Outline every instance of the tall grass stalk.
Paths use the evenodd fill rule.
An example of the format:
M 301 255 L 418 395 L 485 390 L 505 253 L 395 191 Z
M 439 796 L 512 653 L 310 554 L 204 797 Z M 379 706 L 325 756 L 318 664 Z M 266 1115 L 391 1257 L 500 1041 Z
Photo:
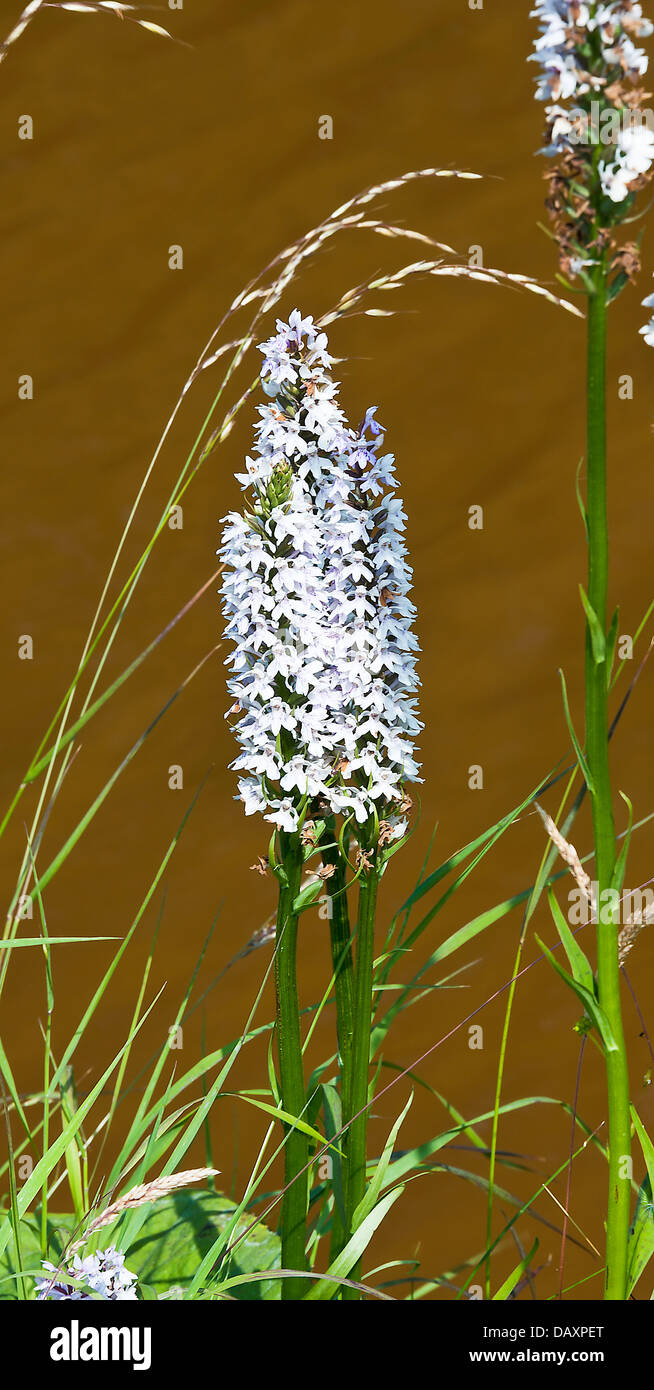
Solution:
M 595 850 L 598 903 L 597 947 L 599 1000 L 617 1047 L 615 1051 L 605 1049 L 609 1118 L 609 1180 L 607 1210 L 606 1275 L 605 1292 L 607 1300 L 624 1300 L 627 1293 L 627 1256 L 631 1197 L 629 1167 L 631 1129 L 628 1068 L 621 1010 L 617 920 L 602 896 L 613 888 L 616 865 L 616 842 L 609 758 L 608 691 L 610 677 L 607 629 L 609 546 L 607 506 L 606 391 L 607 272 L 604 255 L 593 274 L 593 292 L 589 297 L 587 340 L 587 477 L 588 601 L 604 637 L 604 659 L 589 617 L 586 626 L 586 737 Z
M 641 3 L 577 4 L 575 0 L 538 0 L 531 16 L 538 20 L 539 33 L 530 60 L 538 63 L 536 97 L 545 103 L 546 138 L 542 153 L 557 161 L 548 171 L 549 193 L 546 203 L 564 285 L 578 279 L 587 298 L 587 484 L 585 504 L 577 490 L 588 542 L 588 584 L 580 593 L 586 617 L 585 650 L 586 749 L 583 754 L 571 724 L 564 680 L 563 693 L 570 734 L 591 799 L 597 903 L 597 977 L 578 948 L 572 947 L 570 986 L 587 1003 L 602 1037 L 608 1092 L 609 1175 L 606 1232 L 605 1298 L 624 1301 L 629 1295 L 630 1137 L 629 1077 L 621 1010 L 618 907 L 623 884 L 630 831 L 618 858 L 609 757 L 608 699 L 618 620 L 618 610 L 608 625 L 609 542 L 607 496 L 606 399 L 607 306 L 635 279 L 640 268 L 640 241 L 629 240 L 637 197 L 654 176 L 654 146 L 648 128 L 647 93 L 642 82 L 649 67 L 649 54 L 635 42 L 651 37 L 654 28 Z M 569 928 L 559 911 L 552 908 L 560 938 L 570 946 Z M 599 108 L 604 132 L 597 140 L 590 115 Z M 648 343 L 654 342 L 651 323 L 640 330 Z

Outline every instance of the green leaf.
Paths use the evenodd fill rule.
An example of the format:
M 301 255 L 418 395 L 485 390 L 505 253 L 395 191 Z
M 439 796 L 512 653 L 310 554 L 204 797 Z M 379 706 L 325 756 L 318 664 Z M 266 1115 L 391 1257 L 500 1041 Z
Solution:
M 529 1253 L 512 1272 L 493 1296 L 493 1301 L 507 1301 L 525 1271 L 526 1271 L 539 1247 L 539 1241 L 536 1239 Z
M 589 791 L 594 797 L 595 789 L 589 768 L 575 732 L 570 713 L 565 677 L 563 671 L 559 670 L 561 682 L 565 715 L 568 729 L 581 771 Z
M 325 1134 L 328 1141 L 332 1141 L 342 1128 L 342 1112 L 341 1099 L 336 1086 L 331 1083 L 324 1083 L 321 1088 L 323 1099 L 323 1107 L 325 1127 Z M 340 1151 L 332 1149 L 332 1188 L 335 1206 L 339 1214 L 341 1223 L 345 1224 L 345 1215 L 343 1169 Z
M 298 915 L 308 908 L 314 905 L 323 890 L 324 886 L 322 880 L 317 881 L 319 882 L 311 883 L 302 889 L 298 896 L 294 899 L 291 910 L 292 915 Z
M 473 867 L 480 861 L 486 848 L 491 848 L 504 832 L 512 826 L 528 805 L 532 803 L 536 796 L 541 794 L 545 784 L 554 775 L 551 771 L 526 798 L 508 814 L 503 817 L 474 840 L 468 843 L 419 883 L 402 906 L 401 912 L 408 911 L 424 896 L 428 893 L 451 872 L 456 869 L 477 850 L 483 850 L 474 862 Z M 435 908 L 425 920 L 425 925 L 434 914 Z M 441 899 L 437 907 L 445 900 Z
M 219 1193 L 182 1191 L 155 1203 L 127 1257 L 128 1267 L 147 1283 L 160 1290 L 189 1284 L 201 1260 L 222 1230 L 232 1221 L 236 1207 L 231 1200 Z M 280 1267 L 280 1243 L 277 1236 L 260 1223 L 253 1225 L 252 1214 L 244 1214 L 237 1223 L 233 1239 L 241 1237 L 230 1255 L 229 1274 L 255 1273 Z M 248 1300 L 272 1300 L 280 1297 L 280 1281 L 267 1280 L 261 1283 L 247 1283 L 233 1293 L 238 1298 Z
M 551 888 L 548 892 L 548 899 L 553 918 L 571 968 L 574 980 L 595 996 L 595 982 L 593 970 L 575 935 L 572 931 L 564 916 Z
M 644 1179 L 639 1192 L 634 1218 L 629 1232 L 628 1255 L 627 1296 L 632 1293 L 654 1253 L 654 1207 L 651 1182 L 648 1174 Z
M 581 458 L 577 467 L 575 478 L 575 487 L 577 500 L 582 518 L 585 527 L 587 538 L 589 533 L 588 516 L 584 500 L 582 496 L 579 482 L 581 470 L 584 462 L 584 458 Z
M 121 938 L 112 936 L 103 936 L 81 937 L 71 936 L 73 937 L 46 937 L 20 938 L 3 942 L 0 948 L 3 952 L 21 947 L 31 947 L 40 946 L 42 949 L 46 940 L 48 946 L 55 944 L 74 944 L 93 943 L 103 941 L 115 941 Z
M 454 1142 L 472 1126 L 476 1127 L 494 1118 L 495 1111 L 493 1109 L 450 1128 L 434 1138 L 404 1153 L 390 1164 L 384 1180 L 384 1186 L 388 1186 L 409 1173 L 418 1169 L 439 1151 Z M 567 1102 L 546 1096 L 535 1095 L 502 1104 L 497 1113 L 503 1116 L 537 1104 L 557 1105 L 572 1117 L 573 1113 L 572 1108 Z M 602 1145 L 595 1139 L 590 1128 L 576 1115 L 576 1124 L 591 1142 L 603 1153 Z
M 385 1146 L 362 1200 L 354 1212 L 353 1223 L 355 1230 L 373 1210 L 381 1192 L 394 1148 L 397 1135 L 412 1103 L 414 1097 L 412 1093 L 400 1115 L 392 1127 Z
M 580 984 L 568 973 L 538 936 L 535 936 L 536 942 L 557 973 L 581 1001 L 588 1015 L 595 1025 L 601 1037 L 608 1052 L 616 1052 L 618 1049 L 607 1018 L 596 999 L 594 993 Z
M 325 1137 L 301 1119 L 278 1107 L 241 1092 L 231 1093 L 223 1090 L 222 1095 L 242 1100 L 290 1126 L 294 1129 L 298 1129 L 313 1139 L 322 1147 L 325 1143 Z
M 362 1256 L 376 1230 L 392 1206 L 405 1189 L 402 1185 L 395 1188 L 384 1197 L 358 1227 L 343 1250 L 329 1267 L 327 1274 L 337 1278 L 346 1278 Z M 323 1278 L 311 1288 L 304 1301 L 326 1301 L 332 1299 L 338 1291 L 339 1286 Z
M 611 680 L 618 634 L 619 620 L 619 609 L 617 606 L 611 620 L 606 641 L 607 665 L 607 685 L 610 685 Z
M 376 1054 L 398 1013 L 408 1006 L 409 997 L 427 971 L 456 952 L 532 896 L 534 890 L 533 885 L 509 899 L 487 910 L 458 929 L 435 949 L 421 967 L 410 983 L 405 986 L 398 1000 L 393 1002 L 373 1028 L 371 1038 L 371 1056 Z M 403 956 L 407 950 L 405 946 L 388 954 Z M 564 870 L 552 876 L 552 881 L 565 876 L 568 870 Z M 382 987 L 375 982 L 375 992 Z M 411 1002 L 417 1002 L 415 998 Z
M 84 1188 L 82 1173 L 82 1155 L 84 1151 L 83 1133 L 81 1129 L 73 1133 L 64 1154 L 73 1205 L 78 1222 L 82 1221 L 85 1213 Z M 69 1066 L 60 1085 L 60 1095 L 62 1122 L 64 1126 L 74 1121 L 78 1106 L 72 1065 Z
M 610 283 L 607 288 L 606 301 L 607 305 L 611 303 L 619 295 L 629 282 L 629 277 L 625 271 L 620 271 Z
M 635 1107 L 631 1106 L 631 1112 L 632 1118 L 644 1155 L 648 1172 L 648 1175 L 652 1189 L 654 1190 L 654 1146 L 638 1115 Z
M 627 857 L 629 851 L 633 827 L 633 805 L 626 793 L 620 793 L 627 806 L 629 815 L 628 826 L 618 858 L 616 862 L 612 878 L 611 888 L 621 896 L 623 890 L 626 868 Z
M 588 598 L 583 586 L 579 584 L 579 591 L 586 616 L 590 633 L 594 660 L 597 666 L 606 660 L 606 637 L 597 615 Z

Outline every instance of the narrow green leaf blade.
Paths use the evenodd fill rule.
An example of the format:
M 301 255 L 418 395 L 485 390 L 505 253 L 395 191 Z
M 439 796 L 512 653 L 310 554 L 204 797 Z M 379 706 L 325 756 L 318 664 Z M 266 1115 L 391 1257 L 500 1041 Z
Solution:
M 327 1274 L 341 1278 L 346 1278 L 362 1256 L 375 1232 L 392 1206 L 405 1189 L 399 1185 L 386 1195 L 355 1231 L 343 1250 L 329 1268 Z M 311 1288 L 304 1301 L 326 1301 L 332 1299 L 338 1291 L 338 1286 L 326 1280 L 321 1280 Z
M 541 939 L 536 936 L 535 940 L 555 970 L 582 1003 L 586 1012 L 595 1025 L 601 1037 L 607 1051 L 614 1052 L 618 1050 L 607 1018 L 604 1012 L 600 1007 L 593 993 L 580 984 L 568 973 Z
M 579 590 L 582 603 L 587 619 L 594 659 L 596 665 L 602 664 L 606 659 L 606 637 L 598 617 L 582 585 L 580 583 Z
M 576 735 L 570 713 L 565 677 L 563 671 L 559 670 L 561 682 L 565 716 L 568 729 L 581 771 L 591 796 L 595 794 L 594 785 L 587 762 Z
M 507 1301 L 522 1276 L 528 1268 L 533 1258 L 539 1247 L 539 1241 L 536 1239 L 530 1251 L 520 1263 L 512 1272 L 493 1296 L 493 1301 Z
M 397 1135 L 413 1101 L 413 1093 L 411 1093 L 405 1107 L 392 1127 L 382 1154 L 367 1188 L 363 1199 L 354 1212 L 353 1223 L 355 1230 L 373 1210 L 381 1192 L 386 1174 L 392 1155 Z
M 575 935 L 572 931 L 562 912 L 559 904 L 551 888 L 548 892 L 548 898 L 551 912 L 570 965 L 575 981 L 594 995 L 595 986 L 593 970 Z

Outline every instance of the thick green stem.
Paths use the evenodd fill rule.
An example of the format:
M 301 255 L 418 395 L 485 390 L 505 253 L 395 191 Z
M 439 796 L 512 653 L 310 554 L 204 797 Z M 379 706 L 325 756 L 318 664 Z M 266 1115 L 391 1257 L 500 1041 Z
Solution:
M 348 1169 L 345 1204 L 346 1214 L 346 1238 L 352 1235 L 354 1212 L 365 1194 L 366 1178 L 368 1103 L 368 1088 L 372 1007 L 375 919 L 378 877 L 377 868 L 373 867 L 363 872 L 360 882 L 359 905 L 356 938 L 356 954 L 351 1112 L 353 1118 L 347 1134 L 346 1152 Z M 344 1287 L 343 1300 L 348 1301 L 356 1300 L 360 1296 L 356 1290 Z M 360 1270 L 358 1265 L 349 1274 L 352 1279 L 359 1278 Z
M 335 840 L 335 826 L 329 822 L 326 832 L 328 844 L 322 851 L 323 864 L 333 870 L 326 882 L 327 889 L 332 963 L 336 1004 L 336 1015 L 341 1087 L 342 1124 L 347 1124 L 352 1118 L 352 1063 L 354 1028 L 354 968 L 346 884 L 346 866 Z M 338 1193 L 335 1186 L 330 1251 L 330 1262 L 337 1256 L 345 1243 L 344 1212 L 341 1207 L 346 1188 L 346 1178 L 344 1174 Z
M 612 887 L 616 858 L 616 843 L 609 761 L 607 661 L 597 661 L 589 624 L 586 637 L 586 738 L 588 766 L 593 784 L 591 795 L 599 911 L 597 934 L 599 1000 L 618 1048 L 606 1054 L 609 1124 L 609 1182 L 607 1216 L 605 1298 L 611 1300 L 624 1300 L 627 1295 L 627 1252 L 631 1197 L 629 1173 L 630 1137 L 629 1080 L 621 1010 L 618 947 L 618 924 L 603 904 L 602 894 Z M 595 273 L 595 293 L 589 297 L 587 379 L 587 506 L 589 561 L 588 597 L 605 635 L 607 630 L 609 544 L 607 514 L 606 423 L 606 269 L 602 263 Z
M 305 1102 L 299 1005 L 296 968 L 298 919 L 291 909 L 300 889 L 303 858 L 299 835 L 280 833 L 281 863 L 284 875 L 280 882 L 276 935 L 275 970 L 277 1025 L 277 1045 L 282 1108 L 296 1118 L 302 1117 Z M 281 1222 L 281 1250 L 282 1268 L 302 1271 L 306 1269 L 305 1230 L 308 1195 L 308 1143 L 306 1135 L 297 1129 L 287 1126 L 284 1150 L 285 1170 Z M 305 1280 L 284 1278 L 282 1282 L 282 1299 L 299 1301 L 307 1291 Z

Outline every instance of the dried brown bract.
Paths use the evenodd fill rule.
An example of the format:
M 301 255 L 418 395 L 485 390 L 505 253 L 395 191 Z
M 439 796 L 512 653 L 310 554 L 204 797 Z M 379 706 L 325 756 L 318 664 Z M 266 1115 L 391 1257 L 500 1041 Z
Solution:
M 300 832 L 300 841 L 303 846 L 309 848 L 315 848 L 318 838 L 317 828 L 313 820 L 306 820 Z

